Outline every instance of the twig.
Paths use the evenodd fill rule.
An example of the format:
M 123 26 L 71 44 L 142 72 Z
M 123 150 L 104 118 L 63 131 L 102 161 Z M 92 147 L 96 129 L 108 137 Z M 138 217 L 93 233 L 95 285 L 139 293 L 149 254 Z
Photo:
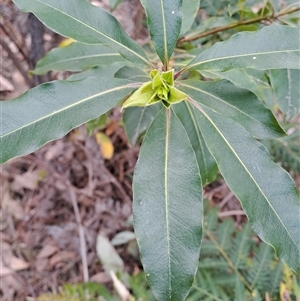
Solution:
M 115 186 L 119 191 L 123 198 L 126 202 L 131 203 L 131 199 L 126 192 L 122 186 L 119 182 L 114 176 L 106 167 L 104 164 L 103 167 L 102 167 L 106 174 L 107 174 L 109 182 L 115 185 Z
M 13 30 L 11 26 L 8 22 L 5 22 L 5 25 L 1 23 L 0 22 L 0 27 L 9 38 L 16 46 L 20 52 L 21 53 L 28 64 L 29 66 L 29 59 L 25 52 L 24 53 L 24 49 L 20 46 L 20 42 L 18 40 L 17 36 L 15 35 Z M 8 28 L 8 29 L 6 28 L 7 26 Z
M 203 37 L 204 37 L 223 31 L 237 27 L 243 25 L 247 25 L 260 22 L 263 21 L 271 21 L 276 20 L 280 17 L 286 15 L 299 11 L 300 9 L 299 7 L 288 10 L 279 12 L 279 13 L 272 15 L 259 17 L 248 20 L 240 21 L 240 20 L 234 23 L 224 26 L 217 27 L 213 29 L 197 34 L 184 37 L 178 40 L 178 45 L 182 44 L 182 43 L 194 41 Z
M 32 87 L 32 83 L 26 72 L 23 68 L 22 66 L 14 54 L 4 40 L 5 39 L 0 38 L 0 44 L 4 49 L 7 53 L 10 58 L 13 62 L 22 75 L 26 83 L 29 87 Z
M 40 157 L 36 157 L 33 155 L 29 155 L 30 159 L 36 160 L 41 164 L 53 172 L 53 175 L 57 177 L 61 182 L 65 184 L 68 190 L 71 200 L 75 216 L 76 222 L 78 225 L 78 230 L 80 242 L 80 250 L 82 265 L 84 282 L 88 282 L 89 278 L 87 259 L 87 253 L 86 242 L 84 232 L 84 228 L 83 228 L 79 210 L 76 196 L 75 189 L 67 178 L 58 172 L 53 166 L 39 158 Z
M 227 211 L 221 212 L 217 215 L 221 218 L 230 216 L 241 215 L 245 215 L 245 212 L 242 210 L 233 210 L 231 211 Z
M 224 197 L 222 201 L 219 205 L 220 208 L 224 207 L 225 205 L 234 195 L 232 192 L 228 192 L 230 193 L 225 197 Z
M 69 181 L 66 181 L 72 203 L 76 221 L 78 225 L 78 230 L 80 242 L 80 249 L 82 264 L 83 274 L 83 278 L 84 282 L 88 282 L 89 278 L 88 268 L 87 259 L 87 253 L 86 242 L 84 233 L 84 229 L 82 225 L 80 214 L 77 201 L 76 195 Z
M 123 283 L 118 279 L 113 271 L 110 271 L 110 275 L 113 281 L 113 284 L 115 288 L 122 300 L 123 301 L 127 301 L 129 300 L 131 296 L 130 293 Z

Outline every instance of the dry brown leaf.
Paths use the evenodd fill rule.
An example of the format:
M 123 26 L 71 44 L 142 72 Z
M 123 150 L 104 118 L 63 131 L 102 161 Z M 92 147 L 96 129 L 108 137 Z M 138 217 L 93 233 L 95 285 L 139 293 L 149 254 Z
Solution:
M 14 91 L 15 89 L 13 85 L 5 78 L 0 74 L 0 91 Z
M 2 260 L 5 266 L 15 271 L 18 271 L 26 269 L 29 267 L 29 264 L 25 261 L 24 260 L 14 256 L 13 251 L 12 253 L 11 247 L 8 243 L 2 242 L 1 241 L 1 245 L 2 253 L 0 254 L 2 258 Z
M 2 277 L 13 274 L 13 270 L 12 270 L 9 268 L 5 267 L 2 260 L 0 260 L 0 277 Z
M 4 277 L 1 277 L 0 284 L 0 290 L 2 293 L 1 300 L 15 300 L 14 295 L 18 292 L 22 292 L 24 289 L 21 282 L 13 275 L 8 275 Z
M 45 152 L 44 156 L 47 161 L 50 161 L 54 159 L 63 154 L 64 145 L 65 145 L 62 140 L 58 140 L 54 142 L 52 143 L 54 144 L 49 145 Z
M 35 190 L 38 186 L 38 182 L 40 178 L 40 171 L 28 171 L 20 175 L 16 175 L 14 178 L 14 181 L 11 187 L 12 187 L 13 190 L 19 190 L 23 188 L 25 188 L 31 190 Z
M 66 261 L 73 260 L 76 258 L 76 254 L 74 252 L 70 251 L 62 251 L 58 253 L 51 257 L 49 262 L 50 266 L 54 266 L 58 263 Z
M 37 256 L 37 259 L 40 259 L 47 258 L 55 254 L 59 249 L 57 246 L 49 245 L 44 245 L 42 249 Z
M 116 122 L 112 121 L 111 121 L 107 127 L 105 131 L 105 134 L 109 136 L 110 136 L 115 132 L 118 127 L 118 124 Z
M 24 210 L 21 204 L 21 201 L 19 201 L 12 199 L 10 194 L 9 191 L 4 191 L 1 206 L 4 212 L 9 213 L 9 214 L 17 219 L 21 219 L 24 218 Z
M 105 272 L 101 272 L 96 274 L 91 277 L 90 276 L 90 281 L 93 282 L 101 283 L 102 284 L 109 283 L 111 281 L 111 277 Z
M 46 271 L 44 270 L 49 270 L 49 259 L 47 258 L 43 258 L 41 259 L 37 259 L 34 264 L 36 269 L 36 271 L 41 272 Z

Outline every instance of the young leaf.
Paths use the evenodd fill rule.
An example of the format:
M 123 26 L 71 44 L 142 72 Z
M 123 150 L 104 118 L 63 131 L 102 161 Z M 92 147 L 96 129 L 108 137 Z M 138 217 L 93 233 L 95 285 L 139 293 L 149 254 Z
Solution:
M 113 63 L 117 61 L 125 61 L 123 57 L 118 53 L 112 49 L 108 47 L 101 45 L 92 45 L 84 44 L 77 42 L 75 42 L 64 48 L 55 48 L 48 52 L 46 56 L 39 61 L 38 62 L 35 68 L 31 73 L 40 75 L 52 70 L 61 71 L 81 71 L 85 69 L 100 65 L 108 65 Z
M 178 82 L 181 90 L 199 103 L 206 105 L 218 112 L 231 118 L 243 126 L 255 137 L 260 139 L 281 137 L 285 135 L 285 133 L 278 123 L 272 112 L 252 93 L 246 90 L 237 87 L 228 81 L 206 82 L 195 80 L 187 80 L 185 81 Z
M 39 148 L 48 142 L 62 137 L 67 134 L 70 130 L 90 120 L 95 118 L 111 109 L 119 101 L 134 89 L 127 80 L 100 78 L 90 78 L 80 81 L 56 81 L 44 84 L 30 90 L 18 98 L 0 103 L 2 116 L 0 143 L 3 147 L 0 156 L 0 164 L 14 157 L 25 155 Z
M 244 128 L 232 120 L 218 113 L 203 105 L 200 106 L 197 102 L 192 100 L 199 127 L 204 137 L 206 143 L 211 153 L 215 158 L 218 164 L 220 171 L 231 189 L 240 201 L 252 227 L 262 240 L 274 247 L 279 258 L 290 266 L 296 273 L 300 273 L 300 231 L 298 223 L 299 218 L 300 204 L 299 193 L 290 175 L 279 166 L 272 161 L 265 147 L 250 136 Z
M 77 41 L 89 44 L 98 44 L 103 43 L 119 52 L 123 57 L 132 62 L 152 66 L 148 60 L 146 55 L 141 46 L 129 37 L 115 17 L 106 11 L 83 0 L 14 0 L 14 2 L 22 11 L 34 13 L 45 25 L 54 31 L 64 36 L 72 38 Z
M 288 120 L 292 119 L 295 115 L 299 113 L 300 109 L 300 91 L 299 87 L 300 79 L 300 70 L 284 69 L 286 70 L 270 70 L 270 80 L 278 103 L 280 110 L 286 115 L 286 119 Z
M 201 0 L 182 0 L 182 6 L 180 10 L 181 10 L 182 14 L 182 22 L 180 35 L 182 35 L 186 33 L 191 27 L 192 26 L 198 11 L 199 11 L 200 1 Z
M 214 159 L 207 148 L 202 135 L 200 131 L 195 117 L 191 107 L 189 103 L 184 101 L 172 107 L 177 116 L 180 120 L 185 129 L 196 156 L 197 161 L 201 176 L 203 186 L 207 185 L 215 180 L 218 173 L 217 165 Z
M 201 180 L 194 152 L 182 124 L 171 109 L 162 109 L 156 117 L 147 132 L 142 145 L 139 158 L 135 170 L 133 184 L 133 192 L 134 196 L 133 205 L 134 227 L 141 254 L 141 258 L 148 281 L 157 300 L 162 301 L 173 300 L 180 301 L 185 299 L 193 282 L 198 262 L 202 232 L 202 195 Z
M 168 61 L 174 50 L 181 28 L 182 16 L 180 11 L 182 0 L 141 0 L 141 2 L 144 7 L 146 11 L 147 16 L 147 20 L 150 33 L 154 46 L 159 57 L 164 64 L 168 64 Z
M 201 70 L 224 71 L 237 68 L 251 68 L 263 70 L 270 69 L 300 68 L 299 62 L 300 58 L 299 38 L 300 32 L 300 28 L 280 25 L 267 26 L 260 30 L 255 32 L 240 32 L 231 37 L 228 41 L 215 43 L 215 45 L 199 54 L 184 70 Z

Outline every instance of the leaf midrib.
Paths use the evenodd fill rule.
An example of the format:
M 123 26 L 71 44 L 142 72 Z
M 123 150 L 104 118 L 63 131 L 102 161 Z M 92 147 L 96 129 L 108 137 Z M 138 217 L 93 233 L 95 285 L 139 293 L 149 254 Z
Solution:
M 131 49 L 108 36 L 99 31 L 85 23 L 80 20 L 75 18 L 64 12 L 52 6 L 38 0 L 34 0 L 37 2 L 38 2 L 43 5 L 49 7 L 58 12 L 81 24 L 104 37 L 112 41 L 116 44 L 122 47 L 128 51 L 132 53 L 137 56 L 145 62 L 146 62 L 148 66 L 151 66 L 150 62 L 136 52 Z
M 260 124 L 266 129 L 269 131 L 271 130 L 263 123 L 259 120 L 255 118 L 250 115 L 249 115 L 245 112 L 231 104 L 225 101 L 221 98 L 217 97 L 217 96 L 210 93 L 199 88 L 185 84 L 181 83 L 183 82 L 178 82 L 178 84 L 182 85 L 194 90 L 201 92 L 214 98 L 236 110 L 242 114 L 243 115 L 251 119 Z M 211 109 L 215 110 L 212 108 L 211 108 Z M 195 101 L 197 102 L 196 99 Z
M 161 6 L 162 19 L 163 25 L 164 42 L 164 56 L 165 62 L 164 62 L 165 64 L 168 60 L 167 42 L 167 40 L 166 26 L 165 19 L 165 13 L 163 4 L 163 0 L 160 0 Z
M 252 175 L 238 155 L 228 142 L 226 138 L 211 119 L 201 107 L 194 99 L 190 98 L 190 100 L 194 106 L 202 112 L 210 122 L 219 134 L 223 139 L 224 141 L 243 167 L 259 190 L 265 199 L 267 203 L 275 214 L 285 230 L 293 242 L 296 247 L 296 249 L 298 249 L 297 245 L 290 233 L 281 219 L 277 213 L 275 209 L 270 203 L 267 197 L 260 186 L 259 185 L 253 177 Z
M 105 92 L 98 93 L 83 99 L 72 104 L 55 111 L 51 113 L 40 118 L 34 120 L 28 123 L 27 123 L 21 127 L 18 127 L 18 128 L 8 132 L 4 135 L 0 136 L 1 139 L 5 138 L 5 137 L 14 133 L 22 130 L 27 127 L 29 127 L 34 124 L 39 122 L 45 119 L 47 119 L 54 115 L 58 114 L 64 111 L 81 104 L 87 101 L 105 94 L 120 90 L 129 87 L 128 85 L 124 85 L 126 86 L 122 86 L 108 90 L 104 91 Z
M 172 290 L 171 283 L 171 264 L 170 260 L 171 256 L 170 247 L 170 239 L 169 218 L 169 210 L 168 189 L 168 168 L 169 148 L 169 141 L 170 121 L 170 111 L 168 108 L 166 111 L 166 132 L 165 153 L 165 162 L 164 171 L 165 201 L 166 222 L 167 249 L 168 261 L 168 274 L 169 294 L 169 298 L 171 301 L 171 294 Z
M 294 49 L 290 50 L 287 50 L 267 52 L 252 53 L 237 55 L 227 56 L 223 56 L 218 58 L 214 58 L 196 63 L 191 65 L 188 65 L 185 69 L 185 71 L 194 67 L 202 64 L 207 63 L 214 61 L 223 60 L 234 58 L 251 56 L 260 55 L 276 54 L 279 53 L 296 52 L 300 52 L 300 50 L 298 49 Z M 197 58 L 196 56 L 195 60 Z M 211 69 L 214 70 L 216 69 Z
M 198 139 L 201 150 L 201 153 L 203 160 L 205 172 L 206 176 L 208 174 L 207 163 L 205 159 L 203 146 L 201 142 L 200 136 L 199 129 L 197 126 L 197 121 L 196 123 L 195 117 L 192 112 L 189 104 L 185 101 L 185 105 L 186 105 L 190 115 L 197 135 L 197 139 Z M 199 168 L 200 170 L 200 165 Z
M 54 61 L 56 62 L 49 63 L 45 65 L 40 66 L 42 67 L 37 66 L 36 70 L 40 69 L 45 68 L 48 66 L 55 65 L 55 64 L 68 62 L 75 61 L 79 59 L 97 58 L 98 57 L 107 56 L 105 57 L 112 56 L 120 56 L 120 54 L 119 53 L 115 53 L 111 54 L 107 53 L 108 54 L 100 54 L 90 55 L 74 57 L 66 59 L 60 60 Z

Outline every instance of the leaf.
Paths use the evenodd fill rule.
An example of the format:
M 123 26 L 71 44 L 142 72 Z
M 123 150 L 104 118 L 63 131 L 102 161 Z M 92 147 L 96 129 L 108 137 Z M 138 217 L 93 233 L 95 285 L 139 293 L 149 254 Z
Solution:
M 113 246 L 117 246 L 129 243 L 130 241 L 135 240 L 135 236 L 134 232 L 130 231 L 122 231 L 115 235 L 111 241 L 111 243 Z
M 199 11 L 200 4 L 200 0 L 182 0 L 182 5 L 181 9 L 182 15 L 182 22 L 180 35 L 182 35 L 186 33 L 191 27 L 193 24 L 198 11 Z
M 226 79 L 230 81 L 234 84 L 244 89 L 246 89 L 252 92 L 269 107 L 272 108 L 274 104 L 273 101 L 274 95 L 271 87 L 269 83 L 269 80 L 264 71 L 244 68 L 245 69 L 232 69 L 228 71 L 222 72 L 212 71 L 208 71 L 200 72 L 206 77 L 210 77 L 210 75 L 220 77 L 218 78 Z
M 142 70 L 137 67 L 131 66 L 124 66 L 118 70 L 115 74 L 114 77 L 117 78 L 129 79 L 131 80 L 144 82 L 149 81 L 149 76 L 146 72 Z
M 65 39 L 64 39 L 60 42 L 58 46 L 59 48 L 63 48 L 68 46 L 75 42 L 76 41 L 71 38 L 67 38 Z
M 101 233 L 99 233 L 97 237 L 96 248 L 98 257 L 100 259 L 104 269 L 109 275 L 110 271 L 118 272 L 122 273 L 124 269 L 124 265 L 123 261 L 119 255 L 114 247 L 105 235 Z
M 126 108 L 123 117 L 123 121 L 126 134 L 130 143 L 134 146 L 138 144 L 152 122 L 155 117 L 161 109 L 163 104 L 159 103 L 151 106 L 143 107 L 132 107 Z
M 0 164 L 14 157 L 27 154 L 39 148 L 48 142 L 62 137 L 67 134 L 70 130 L 90 120 L 95 118 L 111 109 L 119 101 L 134 89 L 127 80 L 100 78 L 90 78 L 80 81 L 56 81 L 44 84 L 30 90 L 18 98 L 1 103 L 1 111 L 2 115 L 1 128 L 0 144 L 4 146 L 0 155 Z
M 115 73 L 122 67 L 125 65 L 126 61 L 118 62 L 111 64 L 107 66 L 97 66 L 79 73 L 74 74 L 67 78 L 67 80 L 71 81 L 75 81 L 84 79 L 88 77 L 104 77 L 109 78 L 109 77 L 113 78 Z
M 186 95 L 182 92 L 174 87 L 174 69 L 164 72 L 154 69 L 150 73 L 151 82 L 146 82 L 131 95 L 122 105 L 122 109 L 133 106 L 145 106 L 152 105 L 156 103 L 161 101 L 165 106 L 167 108 L 172 104 L 178 103 L 184 99 L 186 99 Z
M 100 150 L 102 154 L 104 159 L 110 160 L 112 157 L 114 153 L 114 147 L 109 137 L 103 133 L 99 132 L 100 133 L 96 133 L 95 136 L 97 142 L 100 147 Z
M 52 70 L 61 71 L 81 71 L 95 66 L 102 65 L 108 65 L 113 63 L 117 61 L 124 61 L 123 57 L 118 53 L 112 49 L 106 46 L 100 45 L 93 45 L 83 44 L 78 42 L 74 42 L 68 46 L 61 48 L 55 48 L 48 52 L 45 57 L 39 60 L 35 68 L 31 73 L 40 75 Z
M 270 69 L 300 68 L 299 62 L 300 58 L 299 40 L 297 38 L 300 34 L 300 28 L 281 25 L 271 25 L 255 32 L 241 32 L 234 35 L 228 40 L 224 42 L 218 42 L 208 49 L 199 54 L 184 70 L 201 70 L 224 71 L 239 68 L 251 68 L 263 70 Z
M 141 0 L 141 2 L 146 11 L 148 26 L 153 43 L 157 53 L 162 62 L 166 65 L 168 65 L 169 58 L 171 57 L 179 36 L 181 28 L 182 16 L 180 11 L 182 0 Z
M 252 93 L 246 90 L 240 88 L 227 81 L 206 82 L 195 80 L 188 80 L 184 81 L 178 82 L 181 90 L 199 103 L 204 104 L 216 111 L 226 116 L 231 118 L 243 126 L 255 137 L 260 139 L 281 137 L 285 135 L 285 133 L 278 123 L 272 112 Z
M 262 240 L 271 245 L 276 251 L 278 257 L 292 268 L 295 272 L 300 273 L 300 231 L 298 224 L 300 205 L 299 193 L 290 175 L 279 166 L 272 161 L 265 147 L 250 136 L 244 128 L 232 120 L 214 111 L 203 105 L 200 106 L 196 101 L 192 101 L 199 126 L 209 150 L 218 163 L 219 169 L 230 188 L 240 201 L 252 227 Z
M 133 205 L 134 227 L 141 254 L 141 258 L 149 284 L 157 300 L 161 301 L 170 300 L 180 301 L 185 299 L 193 282 L 198 262 L 202 232 L 202 190 L 200 177 L 195 156 L 183 126 L 171 109 L 162 109 L 156 117 L 147 132 L 142 145 L 139 158 L 135 170 L 133 184 L 133 192 L 134 196 Z
M 216 163 L 214 159 L 211 155 L 205 143 L 202 135 L 199 129 L 198 130 L 198 125 L 193 112 L 188 102 L 184 101 L 172 107 L 177 116 L 180 120 L 184 127 L 189 138 L 191 144 L 195 153 L 202 180 L 202 185 L 204 186 L 214 181 L 218 173 L 218 169 Z
M 148 60 L 146 55 L 141 46 L 129 37 L 115 17 L 106 11 L 87 2 L 82 0 L 74 0 L 70 1 L 66 0 L 14 0 L 14 2 L 22 11 L 34 13 L 45 25 L 54 31 L 64 36 L 72 38 L 77 41 L 89 44 L 98 44 L 102 43 L 116 50 L 126 59 L 135 63 L 151 66 L 151 64 Z
M 107 114 L 103 114 L 98 117 L 87 122 L 86 124 L 86 128 L 88 136 L 92 136 L 92 135 L 96 129 L 102 130 L 103 129 L 107 126 L 109 122 L 109 117 L 108 119 Z
M 300 70 L 284 69 L 286 70 L 270 70 L 270 79 L 280 110 L 286 115 L 286 119 L 289 120 L 291 119 L 300 112 L 300 91 L 299 87 L 300 79 Z

